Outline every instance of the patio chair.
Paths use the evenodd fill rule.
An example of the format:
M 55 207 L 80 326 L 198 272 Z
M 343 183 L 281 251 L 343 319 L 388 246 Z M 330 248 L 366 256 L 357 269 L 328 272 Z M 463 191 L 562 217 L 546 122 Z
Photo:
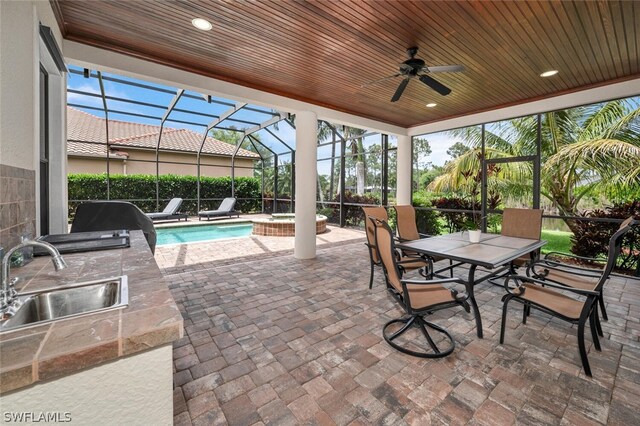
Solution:
M 233 216 L 239 217 L 240 212 L 234 210 L 235 205 L 237 200 L 233 197 L 228 197 L 223 200 L 217 210 L 211 210 L 201 211 L 197 214 L 200 221 L 203 217 L 207 219 L 207 221 L 213 218 L 227 217 L 231 218 Z
M 361 207 L 364 213 L 367 242 L 365 244 L 368 248 L 370 259 L 370 268 L 371 266 L 369 288 L 372 289 L 375 267 L 381 266 L 381 260 L 377 251 L 375 241 L 375 229 L 373 223 L 367 218 L 372 217 L 382 220 L 387 221 L 388 217 L 386 209 L 381 206 L 374 207 Z M 413 257 L 403 256 L 399 253 L 397 255 L 402 265 L 403 271 L 413 270 L 423 268 L 427 268 L 430 266 L 430 262 L 422 257 L 414 256 Z
M 601 296 L 602 289 L 609 277 L 621 248 L 623 237 L 632 228 L 630 223 L 618 230 L 610 239 L 606 266 L 595 279 L 593 275 L 585 275 L 578 271 L 574 271 L 571 278 L 574 283 L 582 281 L 581 288 L 565 285 L 568 283 L 548 279 L 545 271 L 551 267 L 543 260 L 536 261 L 527 267 L 527 275 L 509 275 L 504 284 L 507 293 L 503 298 L 503 309 L 501 326 L 500 343 L 504 343 L 504 338 L 508 303 L 512 300 L 523 304 L 523 323 L 526 324 L 527 312 L 532 307 L 568 322 L 578 325 L 577 336 L 580 355 L 584 371 L 587 376 L 592 376 L 588 360 L 584 339 L 584 331 L 585 325 L 588 319 L 595 349 L 601 351 L 598 335 L 597 324 L 598 320 L 597 313 L 598 300 Z M 513 288 L 509 286 L 512 282 L 516 285 Z
M 399 242 L 417 240 L 423 238 L 429 238 L 431 235 L 420 233 L 417 227 L 415 208 L 411 205 L 397 205 L 393 207 L 396 213 L 396 228 Z M 453 276 L 453 268 L 461 264 L 454 265 L 452 260 L 449 258 L 449 267 L 442 269 L 436 272 L 441 272 L 449 268 L 451 278 Z M 403 253 L 407 256 L 417 256 L 417 253 L 411 251 L 403 250 Z M 444 259 L 439 257 L 431 257 L 431 262 L 437 262 Z
M 539 240 L 541 236 L 543 209 L 537 209 L 505 208 L 503 211 L 501 233 L 504 236 Z M 539 258 L 540 249 L 523 255 L 512 261 L 508 272 L 497 276 L 488 280 L 493 285 L 503 286 L 503 282 L 497 281 L 499 278 L 504 277 L 510 273 L 515 274 L 517 268 L 527 265 Z
M 424 317 L 438 310 L 461 306 L 470 313 L 470 307 L 467 301 L 468 297 L 466 292 L 460 293 L 454 289 L 448 289 L 442 285 L 452 283 L 465 285 L 463 281 L 457 278 L 433 279 L 403 279 L 401 271 L 402 265 L 397 259 L 393 232 L 386 221 L 370 217 L 375 230 L 375 241 L 381 261 L 388 289 L 392 296 L 396 300 L 406 313 L 402 318 L 394 319 L 386 323 L 383 328 L 383 335 L 388 344 L 398 351 L 414 356 L 425 358 L 438 358 L 446 356 L 452 353 L 455 347 L 455 341 L 449 332 L 439 325 L 426 321 Z M 428 345 L 421 344 L 421 340 L 417 341 L 409 341 L 402 345 L 395 340 L 413 327 L 417 327 Z M 444 338 L 444 347 L 439 347 L 429 333 L 429 328 Z M 399 329 L 392 331 L 391 326 L 401 324 Z
M 126 229 L 129 230 L 142 230 L 152 253 L 154 253 L 157 239 L 154 225 L 152 220 L 147 216 L 136 206 L 128 202 L 118 201 L 95 201 L 82 203 L 77 206 L 70 233 Z
M 544 263 L 547 268 L 544 274 L 545 279 L 552 280 L 567 286 L 577 288 L 587 289 L 592 285 L 586 278 L 590 276 L 592 281 L 596 281 L 601 273 L 601 269 L 586 268 L 553 259 L 559 255 L 567 258 L 594 263 L 603 263 L 603 259 L 598 259 L 556 252 L 548 252 L 544 258 Z M 602 289 L 600 289 L 600 294 L 598 298 L 598 302 L 603 320 L 607 321 L 608 317 L 604 302 Z M 621 230 L 629 226 L 633 226 L 634 218 L 630 217 L 621 223 L 617 231 Z M 578 281 L 574 279 L 574 272 L 577 272 L 586 277 Z M 602 332 L 598 323 L 598 332 L 602 337 Z
M 159 220 L 172 220 L 176 219 L 179 221 L 182 219 L 188 220 L 188 215 L 183 213 L 178 212 L 183 200 L 182 198 L 172 198 L 162 212 L 146 213 L 146 215 L 154 221 Z

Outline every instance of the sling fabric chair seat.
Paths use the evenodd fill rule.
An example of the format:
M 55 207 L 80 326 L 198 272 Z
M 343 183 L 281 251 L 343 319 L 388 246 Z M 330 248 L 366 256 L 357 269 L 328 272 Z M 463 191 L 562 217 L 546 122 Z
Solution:
M 393 207 L 396 213 L 396 228 L 399 241 L 411 241 L 430 237 L 430 235 L 419 233 L 417 226 L 415 208 L 411 205 L 397 205 Z M 409 256 L 419 256 L 418 253 L 408 250 L 403 250 L 404 255 Z M 430 256 L 432 262 L 437 262 L 444 259 L 444 258 L 436 256 Z M 445 269 L 450 269 L 450 276 L 453 277 L 453 262 L 449 260 L 450 267 Z
M 542 221 L 543 209 L 538 209 L 505 208 L 503 211 L 501 231 L 502 236 L 539 240 L 541 236 Z M 539 257 L 539 249 L 531 253 L 524 254 L 511 262 L 509 270 L 506 274 L 502 274 L 488 280 L 493 285 L 503 286 L 503 282 L 498 279 L 505 277 L 509 273 L 516 273 L 516 268 L 526 266 Z
M 603 260 L 555 252 L 545 254 L 544 263 L 547 269 L 543 271 L 546 279 L 552 280 L 573 288 L 586 289 L 590 287 L 592 280 L 597 280 L 602 269 L 597 269 L 581 267 L 573 264 L 568 264 L 558 261 L 553 260 L 553 256 L 560 254 L 565 257 L 591 262 L 601 262 Z M 606 322 L 608 319 L 603 294 L 601 289 L 598 302 L 602 317 Z M 634 220 L 633 216 L 624 220 L 620 225 L 618 231 L 632 224 Z M 599 328 L 600 335 L 603 335 L 601 329 Z M 593 278 L 589 279 L 590 275 Z
M 201 211 L 198 213 L 199 219 L 205 218 L 208 220 L 211 218 L 215 218 L 227 216 L 230 217 L 234 216 L 239 217 L 240 212 L 234 210 L 237 199 L 232 197 L 228 197 L 223 200 L 217 210 L 211 210 Z
M 176 219 L 179 221 L 182 219 L 188 220 L 188 214 L 178 213 L 178 212 L 183 200 L 182 198 L 172 198 L 162 212 L 146 213 L 147 216 L 153 220 L 171 220 Z
M 388 289 L 392 296 L 404 309 L 406 316 L 387 322 L 383 328 L 383 336 L 389 345 L 401 352 L 414 356 L 426 358 L 438 358 L 446 356 L 453 352 L 455 345 L 455 341 L 449 332 L 440 326 L 427 321 L 423 318 L 438 310 L 462 305 L 466 311 L 470 312 L 467 292 L 459 293 L 454 289 L 448 289 L 443 284 L 464 284 L 459 278 L 433 279 L 403 279 L 400 270 L 396 255 L 396 249 L 392 231 L 386 222 L 373 217 L 368 217 L 375 228 L 375 243 L 382 265 Z M 405 338 L 403 343 L 395 340 L 416 326 L 419 330 L 419 334 L 425 339 L 413 339 Z M 436 343 L 430 334 L 430 330 L 437 333 L 443 338 L 444 342 Z M 399 329 L 393 331 L 392 326 L 400 325 Z
M 584 329 L 588 319 L 595 350 L 601 351 L 598 334 L 602 335 L 599 325 L 597 308 L 604 284 L 607 282 L 621 248 L 623 237 L 631 228 L 631 220 L 625 227 L 621 227 L 610 239 L 606 266 L 594 281 L 594 275 L 582 276 L 576 271 L 571 281 L 581 281 L 581 288 L 570 287 L 563 283 L 550 280 L 545 272 L 551 268 L 545 260 L 538 260 L 527 267 L 526 275 L 509 275 L 503 284 L 507 293 L 503 298 L 503 309 L 501 326 L 500 343 L 504 343 L 504 338 L 508 303 L 513 300 L 523 304 L 523 321 L 525 325 L 529 309 L 534 308 L 571 323 L 578 325 L 577 336 L 580 356 L 584 371 L 587 376 L 592 376 L 584 340 Z M 570 293 L 575 297 L 570 297 L 565 293 Z M 510 287 L 511 282 L 515 284 L 514 288 Z
M 501 235 L 504 236 L 531 239 L 540 240 L 541 235 L 543 209 L 527 209 L 505 208 L 503 212 L 503 216 L 501 230 Z M 514 266 L 525 266 L 538 257 L 539 250 L 532 253 L 523 255 L 516 259 L 512 262 Z
M 369 288 L 372 288 L 374 276 L 374 270 L 376 266 L 381 266 L 381 261 L 375 246 L 375 231 L 373 223 L 367 217 L 373 217 L 385 221 L 389 219 L 385 208 L 381 206 L 370 207 L 362 207 L 365 220 L 365 226 L 367 241 L 366 245 L 368 249 L 370 257 L 370 267 L 371 265 Z M 409 271 L 429 267 L 429 262 L 423 258 L 403 255 L 400 255 L 399 262 L 402 267 L 402 270 Z

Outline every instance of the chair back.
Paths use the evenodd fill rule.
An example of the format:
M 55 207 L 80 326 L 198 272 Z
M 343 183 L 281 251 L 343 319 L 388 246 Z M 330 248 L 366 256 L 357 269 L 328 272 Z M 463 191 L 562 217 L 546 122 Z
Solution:
M 374 207 L 361 207 L 364 213 L 365 221 L 365 225 L 367 241 L 370 246 L 370 254 L 374 263 L 379 265 L 380 261 L 380 258 L 376 249 L 375 236 L 375 226 L 373 222 L 368 218 L 371 217 L 386 221 L 388 220 L 388 216 L 387 212 L 385 208 L 381 206 Z
M 597 291 L 602 286 L 609 276 L 615 266 L 617 258 L 620 253 L 624 237 L 632 228 L 634 221 L 633 216 L 624 221 L 620 227 L 613 235 L 610 239 L 609 244 L 607 260 L 602 276 L 596 287 Z
M 506 236 L 539 240 L 541 236 L 542 219 L 543 209 L 526 209 L 506 208 L 503 212 L 501 235 Z
M 379 254 L 387 282 L 396 289 L 399 293 L 403 293 L 402 285 L 400 279 L 401 275 L 397 266 L 395 254 L 396 253 L 393 232 L 386 221 L 378 219 L 374 217 L 368 217 L 368 221 L 371 222 L 374 229 L 376 247 Z
M 620 225 L 618 230 L 620 230 L 626 227 L 632 223 L 633 221 L 634 223 L 634 217 L 632 216 L 623 221 Z
M 232 197 L 228 197 L 223 200 L 217 210 L 222 211 L 233 211 L 234 208 L 236 203 L 236 198 Z
M 169 201 L 169 202 L 165 208 L 162 213 L 169 214 L 175 214 L 179 209 L 184 199 L 180 198 L 174 198 Z
M 421 239 L 417 227 L 415 210 L 412 205 L 398 205 L 394 207 L 396 214 L 396 218 L 398 237 L 402 240 L 414 240 Z

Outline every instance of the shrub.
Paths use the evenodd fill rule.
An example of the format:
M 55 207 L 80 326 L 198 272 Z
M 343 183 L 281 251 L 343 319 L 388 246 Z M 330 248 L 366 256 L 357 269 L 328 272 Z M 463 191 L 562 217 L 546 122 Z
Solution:
M 416 221 L 419 232 L 430 235 L 440 235 L 440 226 L 438 218 L 438 212 L 431 210 L 426 210 L 416 209 Z M 424 194 L 414 194 L 413 201 L 414 207 L 432 207 L 432 201 Z
M 464 212 L 442 212 L 437 212 L 445 221 L 448 233 L 451 233 L 467 229 L 467 223 L 473 220 L 473 214 Z M 451 196 L 453 197 L 443 197 L 435 199 L 431 203 L 435 208 L 442 209 L 469 210 L 473 210 L 474 208 L 469 200 L 459 197 Z M 476 202 L 475 210 L 479 212 L 481 207 L 479 202 Z
M 609 240 L 615 231 L 619 228 L 619 224 L 585 221 L 577 221 L 574 234 L 571 239 L 572 245 L 571 252 L 577 255 L 588 257 L 602 257 L 607 255 Z M 618 267 L 628 270 L 634 270 L 638 268 L 640 244 L 640 227 L 636 226 L 623 239 L 623 249 L 617 261 Z M 627 203 L 615 204 L 611 207 L 584 212 L 584 217 L 598 218 L 625 219 L 633 215 L 636 220 L 640 219 L 640 201 L 632 201 Z
M 146 212 L 156 211 L 156 175 L 110 175 L 110 199 L 129 201 L 136 205 Z M 192 215 L 197 213 L 197 176 L 160 175 L 158 180 L 159 194 L 161 208 L 170 198 L 179 197 L 184 199 L 180 211 Z M 69 174 L 68 179 L 69 215 L 72 219 L 77 203 L 88 200 L 107 200 L 107 183 L 106 174 Z M 214 209 L 218 207 L 222 199 L 231 195 L 231 177 L 201 177 L 201 210 Z M 261 211 L 260 188 L 259 179 L 251 177 L 235 177 L 236 198 L 238 198 L 237 209 L 245 213 Z

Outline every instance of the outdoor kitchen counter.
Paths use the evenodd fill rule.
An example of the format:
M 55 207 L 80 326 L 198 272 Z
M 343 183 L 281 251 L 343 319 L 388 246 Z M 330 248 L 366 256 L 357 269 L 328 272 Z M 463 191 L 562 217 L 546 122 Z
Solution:
M 82 370 L 170 343 L 183 336 L 183 321 L 180 313 L 141 231 L 131 231 L 131 248 L 69 254 L 63 255 L 68 267 L 61 271 L 55 272 L 49 256 L 37 257 L 26 266 L 12 269 L 12 276 L 21 277 L 16 289 L 31 291 L 75 283 L 124 275 L 128 275 L 129 297 L 128 307 L 121 309 L 62 320 L 38 326 L 0 333 L 0 394 L 25 387 L 37 382 L 60 378 Z

